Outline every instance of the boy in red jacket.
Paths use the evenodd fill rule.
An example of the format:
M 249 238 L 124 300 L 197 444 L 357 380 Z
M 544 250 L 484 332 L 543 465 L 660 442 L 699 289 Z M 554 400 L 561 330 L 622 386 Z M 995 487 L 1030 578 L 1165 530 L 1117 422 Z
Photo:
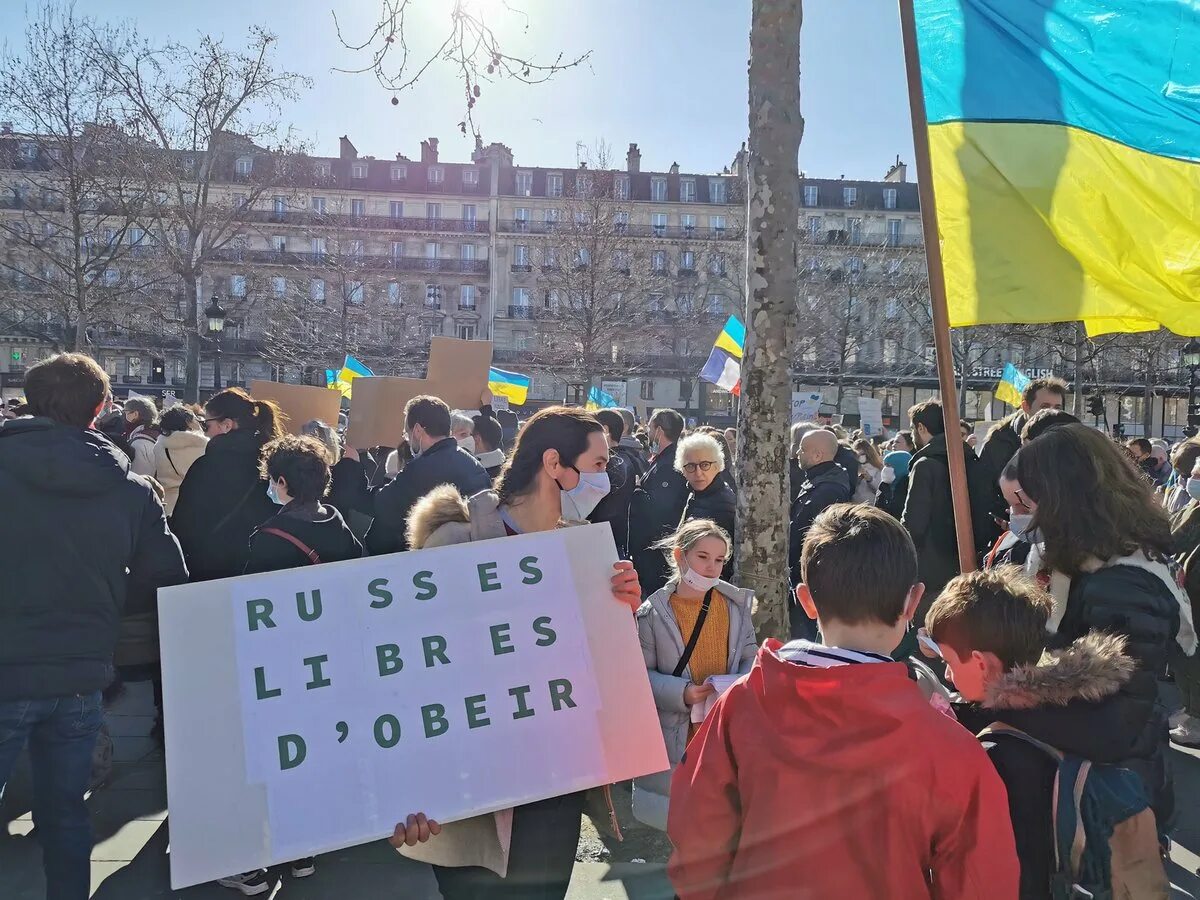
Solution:
M 923 593 L 913 542 L 897 520 L 876 508 L 840 504 L 820 513 L 804 541 L 797 597 L 805 612 L 819 622 L 823 643 L 765 641 L 751 672 L 722 696 L 694 738 L 673 777 L 668 832 L 675 846 L 668 871 L 679 897 L 685 900 L 852 897 L 897 900 L 1016 900 L 1019 872 L 1004 786 L 977 741 L 957 723 L 930 706 L 904 666 L 888 656 L 899 643 Z

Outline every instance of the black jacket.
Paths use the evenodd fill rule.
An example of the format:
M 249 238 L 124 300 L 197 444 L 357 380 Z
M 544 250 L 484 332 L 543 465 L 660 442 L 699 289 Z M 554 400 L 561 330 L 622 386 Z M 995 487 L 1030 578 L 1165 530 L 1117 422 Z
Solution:
M 669 571 L 665 556 L 660 551 L 650 549 L 653 544 L 677 528 L 687 501 L 688 485 L 682 474 L 674 469 L 677 444 L 671 444 L 657 455 L 639 481 L 631 501 L 629 517 L 629 550 L 645 596 L 665 585 Z
M 0 520 L 0 700 L 49 698 L 94 692 L 107 686 L 113 676 L 113 656 L 123 616 L 154 615 L 157 588 L 187 581 L 187 572 L 179 545 L 168 529 L 162 504 L 147 480 L 130 472 L 128 458 L 99 432 L 63 426 L 43 417 L 10 420 L 0 425 L 0 493 L 7 513 Z
M 828 461 L 804 470 L 805 479 L 800 485 L 790 510 L 789 561 L 792 586 L 800 581 L 800 552 L 805 535 L 819 513 L 831 505 L 849 502 L 852 494 L 845 469 L 835 461 Z
M 396 478 L 375 492 L 374 521 L 366 536 L 366 546 L 371 556 L 408 550 L 406 531 L 408 516 L 416 502 L 440 484 L 453 484 L 465 498 L 492 487 L 491 482 L 486 472 L 474 456 L 458 446 L 454 438 L 446 436 L 406 465 Z
M 696 519 L 712 519 L 736 541 L 735 529 L 736 515 L 736 493 L 729 483 L 718 475 L 704 491 L 698 492 L 690 489 L 680 523 Z M 728 581 L 733 575 L 733 554 L 731 553 L 722 571 L 722 578 Z
M 250 534 L 258 525 L 276 512 L 277 508 L 267 495 L 267 480 L 259 476 L 259 460 L 261 449 L 257 435 L 248 430 L 238 429 L 210 439 L 204 454 L 189 469 L 181 485 L 171 524 L 183 548 L 193 583 L 243 574 L 248 556 Z
M 1099 764 L 1128 765 L 1139 750 L 1139 737 L 1155 719 L 1154 708 L 1139 695 L 1134 661 L 1122 651 L 1121 639 L 1094 632 L 1053 653 L 1053 665 L 1040 664 L 1017 667 L 989 684 L 983 704 L 956 704 L 955 711 L 963 725 L 976 733 L 996 722 L 1016 728 L 1062 752 Z M 1054 860 L 1051 802 L 1057 765 L 1046 752 L 1014 736 L 1002 734 L 983 738 L 984 747 L 1006 786 L 1018 856 L 1021 867 L 1020 900 L 1050 900 Z
M 629 512 L 638 477 L 641 472 L 639 465 L 644 467 L 644 462 L 634 457 L 629 449 L 618 446 L 610 451 L 608 470 L 610 481 L 610 492 L 596 507 L 588 517 L 588 521 L 594 523 L 609 523 L 619 555 L 622 559 L 629 559 L 628 535 Z
M 898 520 L 902 518 L 908 493 L 909 478 L 906 473 L 903 477 L 897 477 L 894 482 L 881 484 L 876 496 L 875 506 L 885 511 Z
M 860 463 L 856 452 L 840 443 L 833 461 L 845 470 L 848 487 L 852 496 L 857 488 Z M 804 471 L 801 467 L 798 458 L 793 456 L 789 458 L 789 483 L 790 499 L 794 500 L 806 478 Z
M 1020 434 L 1028 420 L 1023 412 L 1018 410 L 996 424 L 989 433 L 978 459 L 990 483 L 992 492 L 992 513 L 1006 519 L 1008 505 L 999 487 L 998 480 L 1004 469 L 1020 448 Z
M 322 564 L 360 558 L 363 554 L 362 545 L 353 534 L 336 508 L 330 505 L 316 505 L 300 506 L 288 504 L 251 534 L 249 556 L 245 569 L 246 574 L 283 570 L 313 564 L 304 551 L 283 537 L 262 531 L 267 527 L 287 532 L 316 553 Z

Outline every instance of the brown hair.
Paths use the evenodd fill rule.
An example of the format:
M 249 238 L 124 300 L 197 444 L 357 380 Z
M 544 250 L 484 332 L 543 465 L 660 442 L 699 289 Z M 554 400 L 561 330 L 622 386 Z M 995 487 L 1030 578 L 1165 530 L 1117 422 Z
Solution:
M 590 433 L 604 431 L 604 427 L 592 414 L 581 408 L 575 407 L 554 406 L 541 410 L 529 419 L 519 433 L 512 453 L 498 477 L 495 489 L 501 503 L 506 503 L 530 490 L 543 463 L 543 454 L 550 449 L 557 450 L 563 465 L 571 465 L 587 450 Z
M 716 537 L 726 544 L 726 560 L 732 555 L 733 549 L 731 536 L 712 519 L 701 518 L 686 521 L 673 532 L 651 545 L 651 549 L 660 550 L 665 554 L 669 566 L 677 578 L 680 574 L 673 552 L 676 548 L 686 555 L 699 541 L 709 537 Z
M 1033 380 L 1026 387 L 1022 395 L 1024 405 L 1032 407 L 1038 392 L 1044 390 L 1048 390 L 1059 395 L 1065 400 L 1068 389 L 1068 383 L 1062 379 L 1051 376 Z
M 922 425 L 933 435 L 943 434 L 945 429 L 943 409 L 939 400 L 931 399 L 915 405 L 908 410 L 908 417 L 914 429 L 918 425 Z
M 405 407 L 405 429 L 411 429 L 414 424 L 420 424 L 430 437 L 443 438 L 450 436 L 451 426 L 451 413 L 447 404 L 436 396 L 422 395 L 410 399 Z
M 1140 551 L 1167 554 L 1171 547 L 1170 523 L 1164 510 L 1155 502 L 1150 483 L 1143 477 L 1129 457 L 1103 434 L 1078 423 L 1053 428 L 1020 449 L 1016 457 L 1017 475 L 1022 491 L 1037 505 L 1032 525 L 1041 529 L 1045 539 L 1045 563 L 1051 568 L 1071 577 L 1081 574 L 1090 557 L 1106 560 Z
M 1079 424 L 1080 420 L 1070 413 L 1060 409 L 1049 408 L 1039 411 L 1030 417 L 1020 433 L 1021 444 L 1027 443 L 1037 438 L 1050 429 L 1064 424 Z
M 294 501 L 302 503 L 318 501 L 327 494 L 331 484 L 331 454 L 329 448 L 315 437 L 287 435 L 271 441 L 263 448 L 260 466 L 260 476 L 276 481 L 281 477 L 286 481 L 287 491 Z
M 97 409 L 109 395 L 109 381 L 104 369 L 88 356 L 78 353 L 63 353 L 31 366 L 25 377 L 25 394 L 29 413 L 35 416 L 43 416 L 62 424 L 80 428 L 88 428 L 94 423 Z
M 1200 458 L 1200 442 L 1195 439 L 1190 439 L 1179 444 L 1172 455 L 1172 463 L 1175 471 L 1185 478 L 1190 476 L 1198 458 Z
M 801 578 L 808 588 L 822 618 L 852 624 L 875 622 L 893 625 L 900 619 L 910 590 L 917 581 L 917 556 L 911 537 L 897 520 L 881 510 L 866 505 L 836 504 L 827 508 L 816 517 L 805 538 L 801 552 Z
M 1036 663 L 1044 649 L 1047 623 L 1052 607 L 1051 597 L 1014 566 L 1002 566 L 989 570 L 975 571 L 957 576 L 949 582 L 927 612 L 925 621 L 928 632 L 936 642 L 950 646 L 960 658 L 966 658 L 973 651 L 992 652 L 998 657 L 1006 669 Z
M 206 412 L 210 418 L 231 419 L 236 422 L 239 429 L 249 430 L 257 436 L 261 448 L 284 434 L 282 424 L 286 417 L 275 402 L 268 400 L 257 401 L 241 388 L 235 387 L 222 390 L 209 399 L 205 405 Z
M 861 453 L 867 457 L 867 463 L 878 468 L 882 469 L 884 465 L 883 459 L 874 443 L 865 438 L 860 438 L 853 443 L 853 448 L 857 453 Z

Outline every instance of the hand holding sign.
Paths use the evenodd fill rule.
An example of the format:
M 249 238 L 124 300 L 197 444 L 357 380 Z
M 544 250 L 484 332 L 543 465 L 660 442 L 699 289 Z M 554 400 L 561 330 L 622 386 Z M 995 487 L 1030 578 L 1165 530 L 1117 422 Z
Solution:
M 430 819 L 423 813 L 409 814 L 406 821 L 397 823 L 393 834 L 388 840 L 392 847 L 398 849 L 402 846 L 414 847 L 418 844 L 427 842 L 431 836 L 438 836 L 441 832 L 441 825 L 434 820 Z
M 629 606 L 634 613 L 642 603 L 640 582 L 632 562 L 623 560 L 614 564 L 615 573 L 611 580 L 613 593 L 617 600 Z

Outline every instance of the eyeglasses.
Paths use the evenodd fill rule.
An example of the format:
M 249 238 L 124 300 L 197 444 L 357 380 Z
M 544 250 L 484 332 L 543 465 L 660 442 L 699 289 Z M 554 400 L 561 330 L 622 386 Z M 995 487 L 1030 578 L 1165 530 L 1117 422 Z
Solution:
M 683 470 L 688 473 L 693 473 L 698 469 L 703 472 L 707 472 L 717 464 L 715 461 L 688 462 L 682 465 Z
M 211 423 L 223 421 L 224 417 L 213 417 L 211 418 L 206 418 L 202 420 L 203 426 L 206 430 Z

